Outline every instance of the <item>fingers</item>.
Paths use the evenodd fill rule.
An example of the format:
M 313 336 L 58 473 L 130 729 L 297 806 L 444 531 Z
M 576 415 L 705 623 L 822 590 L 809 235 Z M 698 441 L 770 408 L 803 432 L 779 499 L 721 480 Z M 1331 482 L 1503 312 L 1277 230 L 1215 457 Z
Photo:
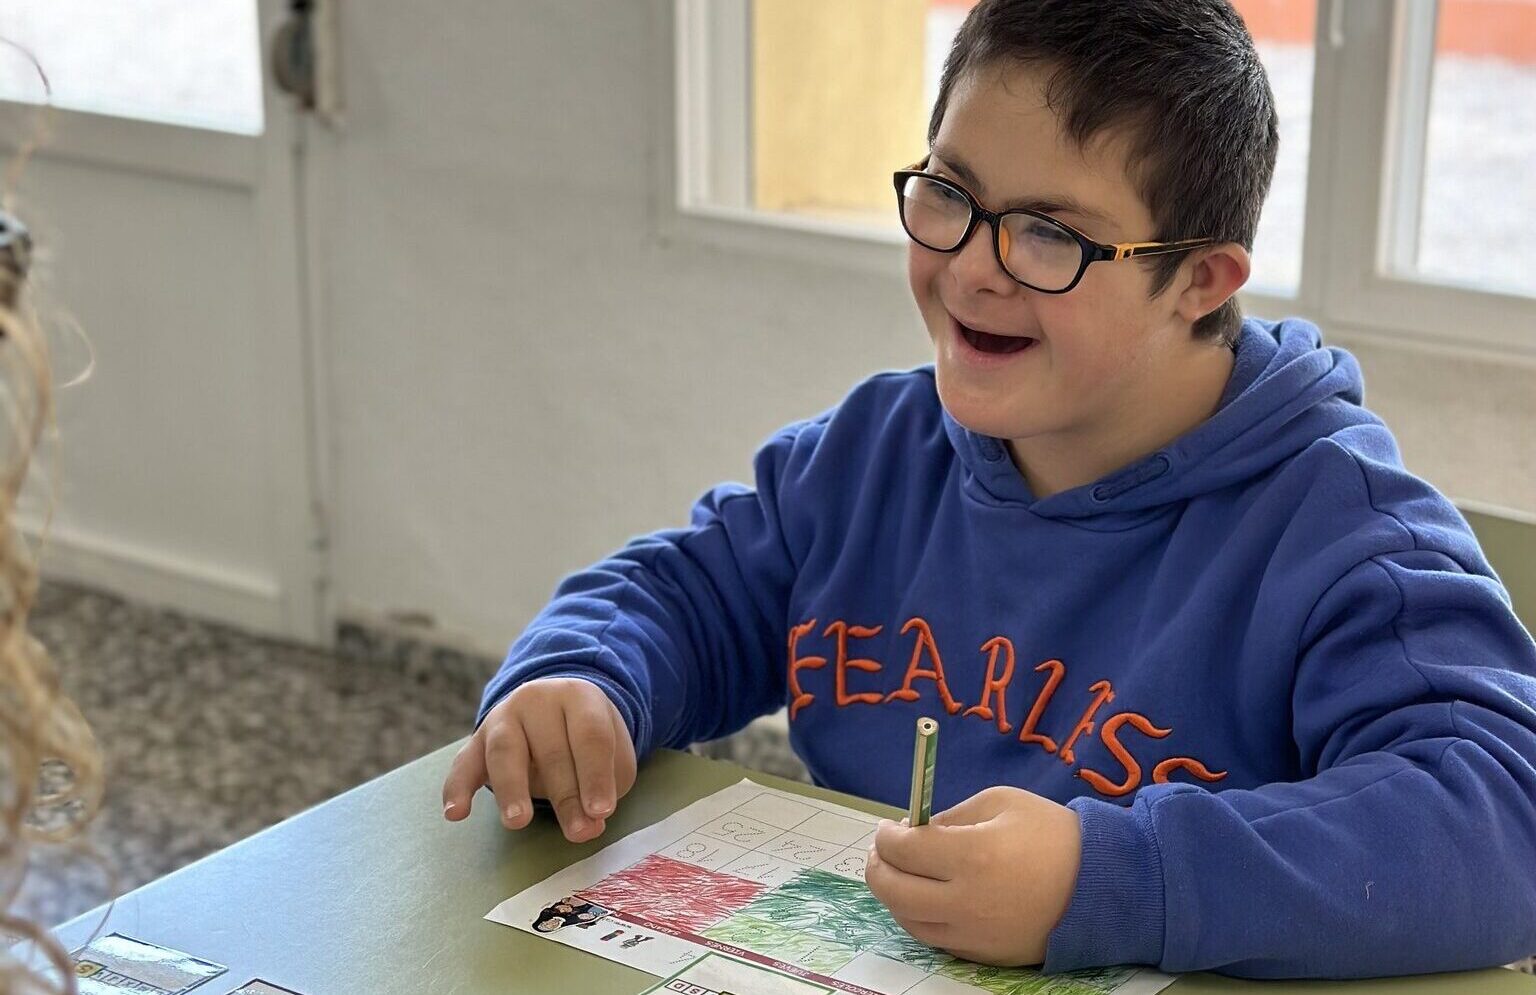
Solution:
M 461 821 L 470 814 L 473 796 L 487 780 L 484 744 L 480 735 L 472 737 L 455 756 L 443 786 L 442 793 L 444 817 L 450 821 Z
M 951 827 L 932 825 L 915 828 L 883 819 L 875 834 L 874 847 L 881 861 L 904 873 L 941 881 L 951 881 L 968 863 L 972 847 L 965 827 Z
M 488 781 L 495 796 L 503 825 L 510 829 L 521 829 L 528 825 L 533 813 L 529 787 L 530 748 L 524 729 L 514 717 L 481 727 L 485 740 L 484 755 Z
M 508 829 L 526 828 L 533 816 L 533 796 L 549 798 L 566 839 L 582 843 L 601 835 L 620 798 L 634 785 L 637 765 L 633 742 L 621 715 L 599 687 L 579 679 L 552 678 L 530 682 L 514 691 L 493 708 L 470 743 L 456 756 L 443 786 L 444 817 L 456 822 L 469 815 L 470 799 L 482 784 L 489 784 L 496 797 L 502 822 Z
M 872 852 L 865 870 L 866 881 L 872 892 L 890 911 L 894 919 L 918 941 L 965 959 L 991 963 L 984 952 L 975 946 L 977 937 L 974 923 L 967 923 L 969 901 L 959 885 L 905 873 L 884 861 L 877 852 Z
M 1019 790 L 1002 787 L 992 787 L 971 796 L 953 807 L 933 816 L 929 824 L 950 827 L 972 825 L 989 821 L 1000 814 L 1005 810 L 1010 794 Z
M 951 919 L 955 904 L 954 893 L 957 889 L 947 882 L 908 873 L 887 862 L 876 851 L 871 854 L 865 869 L 865 880 L 871 891 L 903 925 L 947 922 Z
M 583 810 L 575 759 L 572 755 L 565 714 L 561 707 L 531 710 L 524 718 L 532 760 L 538 772 L 544 796 L 550 801 L 565 837 L 572 842 L 585 842 L 600 834 L 603 823 L 589 818 Z
M 615 730 L 610 719 L 607 698 L 599 693 L 572 704 L 565 711 L 568 746 L 573 759 L 581 806 L 588 816 L 600 823 L 613 813 L 617 798 L 617 787 L 615 781 Z
M 624 797 L 634 785 L 637 775 L 637 761 L 633 742 L 623 718 L 616 708 L 610 706 L 608 710 L 609 721 L 614 733 L 616 746 L 614 760 L 614 771 L 616 791 L 616 800 Z
M 953 946 L 960 938 L 956 928 L 947 923 L 902 920 L 898 917 L 899 924 L 918 941 L 928 946 L 954 953 Z

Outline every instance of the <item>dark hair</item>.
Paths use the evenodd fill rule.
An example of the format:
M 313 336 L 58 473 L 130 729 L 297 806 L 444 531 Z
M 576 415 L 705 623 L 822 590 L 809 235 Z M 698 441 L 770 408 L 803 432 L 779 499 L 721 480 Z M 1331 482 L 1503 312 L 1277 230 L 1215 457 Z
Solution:
M 1161 241 L 1200 237 L 1238 243 L 1251 251 L 1260 213 L 1273 174 L 1279 140 L 1277 115 L 1268 79 L 1244 22 L 1228 0 L 980 0 L 963 23 L 946 59 L 928 130 L 930 144 L 936 136 L 953 88 L 966 74 L 1001 64 L 1038 64 L 1047 71 L 1046 100 L 1062 122 L 1064 131 L 1081 148 L 1113 127 L 1125 128 L 1130 142 L 1130 179 L 1149 208 L 1157 230 L 1147 238 Z M 1242 316 L 1235 297 L 1193 324 L 1196 336 L 1236 341 Z M 1186 254 L 1173 253 L 1144 260 L 1154 268 L 1153 296 L 1167 288 Z

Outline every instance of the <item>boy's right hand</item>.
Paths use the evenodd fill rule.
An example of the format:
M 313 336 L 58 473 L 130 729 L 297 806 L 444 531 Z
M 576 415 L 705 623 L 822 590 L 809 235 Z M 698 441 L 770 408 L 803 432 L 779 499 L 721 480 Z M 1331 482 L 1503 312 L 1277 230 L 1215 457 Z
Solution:
M 443 787 L 444 817 L 457 822 L 469 816 L 472 796 L 483 784 L 491 787 L 504 825 L 511 830 L 525 828 L 533 816 L 532 797 L 547 798 L 553 806 L 565 837 L 572 842 L 584 842 L 600 836 L 619 799 L 629 791 L 636 778 L 636 758 L 629 732 L 617 709 L 599 687 L 581 678 L 544 678 L 521 685 L 491 709 L 476 732 L 456 756 Z

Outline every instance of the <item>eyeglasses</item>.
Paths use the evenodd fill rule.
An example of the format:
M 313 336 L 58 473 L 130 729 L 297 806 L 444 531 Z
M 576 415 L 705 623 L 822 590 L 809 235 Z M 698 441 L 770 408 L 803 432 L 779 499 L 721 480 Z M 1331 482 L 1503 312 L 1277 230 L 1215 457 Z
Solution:
M 926 159 L 909 169 L 895 172 L 894 179 L 902 225 L 910 237 L 925 248 L 944 253 L 956 252 L 968 241 L 977 224 L 984 221 L 991 225 L 995 255 L 1002 269 L 1019 284 L 1044 293 L 1061 294 L 1074 289 L 1090 263 L 1179 252 L 1217 242 L 1210 237 L 1167 242 L 1097 243 L 1072 227 L 1045 214 L 1023 208 L 994 213 L 981 206 L 969 191 L 947 178 L 922 171 Z
M 20 221 L 10 214 L 0 211 L 0 307 L 9 308 L 15 307 L 19 286 L 27 277 L 32 254 L 32 241 L 27 229 Z M 5 337 L 0 331 L 0 338 Z

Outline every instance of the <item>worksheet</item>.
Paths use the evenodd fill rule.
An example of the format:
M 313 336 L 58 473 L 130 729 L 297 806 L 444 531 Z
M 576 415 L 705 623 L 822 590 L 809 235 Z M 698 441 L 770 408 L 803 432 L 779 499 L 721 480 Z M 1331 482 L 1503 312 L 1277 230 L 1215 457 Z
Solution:
M 692 804 L 663 821 L 632 834 L 497 905 L 486 918 L 661 976 L 670 978 L 709 951 L 718 951 L 840 992 L 867 995 L 1149 995 L 1175 980 L 1146 968 L 1122 967 L 1047 976 L 1031 969 L 990 967 L 961 960 L 913 940 L 874 897 L 863 881 L 864 863 L 879 819 L 833 803 L 771 789 L 746 779 Z
M 833 990 L 775 970 L 709 952 L 676 974 L 645 990 L 639 995 L 833 995 Z

